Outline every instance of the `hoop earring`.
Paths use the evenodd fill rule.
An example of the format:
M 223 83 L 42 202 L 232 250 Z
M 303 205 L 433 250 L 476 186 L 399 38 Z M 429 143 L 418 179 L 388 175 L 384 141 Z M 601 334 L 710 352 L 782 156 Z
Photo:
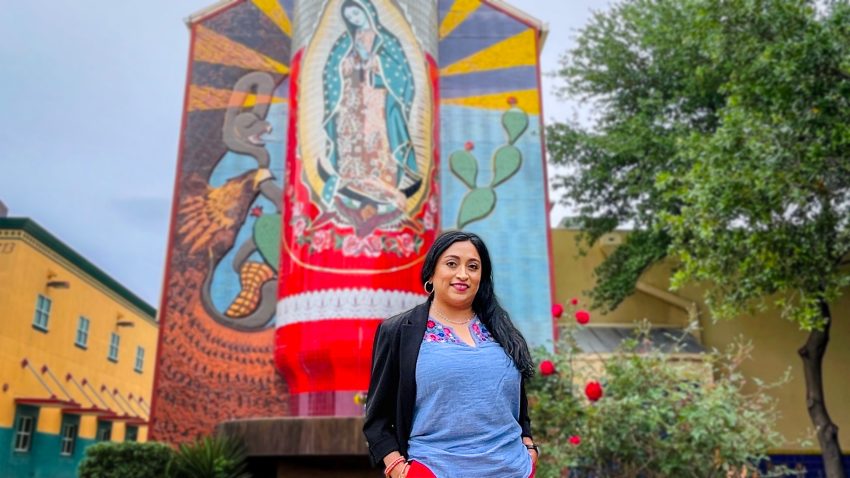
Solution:
M 426 281 L 423 285 L 423 287 L 425 291 L 428 295 L 431 295 L 434 291 L 434 287 L 432 282 L 430 281 Z M 429 288 L 429 284 L 430 286 L 430 291 Z

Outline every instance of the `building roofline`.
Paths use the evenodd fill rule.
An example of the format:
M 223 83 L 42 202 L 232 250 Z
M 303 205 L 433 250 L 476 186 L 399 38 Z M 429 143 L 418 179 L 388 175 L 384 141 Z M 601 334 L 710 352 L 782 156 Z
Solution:
M 542 51 L 549 33 L 549 28 L 548 24 L 544 22 L 516 7 L 502 0 L 484 0 L 484 2 L 496 8 L 503 10 L 529 26 L 538 30 L 540 38 L 539 50 Z M 245 0 L 219 0 L 218 2 L 201 9 L 190 15 L 184 20 L 188 27 L 200 22 L 224 10 L 237 3 Z
M 204 20 L 237 3 L 244 1 L 245 0 L 219 0 L 218 2 L 203 8 L 190 15 L 184 20 L 187 26 L 191 27 L 191 26 Z
M 516 18 L 518 20 L 526 24 L 530 27 L 536 29 L 539 33 L 540 40 L 538 53 L 542 51 L 549 33 L 549 28 L 548 24 L 503 0 L 484 0 L 484 3 L 501 10 Z
M 128 289 L 101 269 L 96 266 L 30 218 L 0 218 L 0 230 L 19 230 L 28 234 L 83 271 L 140 310 L 156 324 L 156 309 Z

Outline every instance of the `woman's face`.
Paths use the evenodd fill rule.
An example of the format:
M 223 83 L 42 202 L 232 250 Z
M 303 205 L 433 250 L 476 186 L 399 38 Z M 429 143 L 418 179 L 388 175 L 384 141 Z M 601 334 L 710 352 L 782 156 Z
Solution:
M 434 287 L 434 301 L 448 308 L 465 310 L 470 308 L 478 290 L 482 273 L 482 266 L 480 257 L 476 248 L 471 241 L 461 241 L 454 243 L 444 251 L 438 260 L 431 280 Z
M 368 20 L 365 13 L 361 8 L 354 6 L 349 6 L 344 8 L 343 14 L 348 21 L 353 25 L 360 28 L 364 27 L 368 24 Z

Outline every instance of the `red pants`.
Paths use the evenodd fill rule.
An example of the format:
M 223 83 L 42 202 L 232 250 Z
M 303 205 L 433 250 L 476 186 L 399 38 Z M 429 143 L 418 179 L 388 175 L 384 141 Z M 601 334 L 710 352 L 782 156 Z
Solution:
M 436 478 L 432 471 L 428 469 L 425 465 L 415 461 L 412 461 L 406 478 Z M 534 478 L 535 474 L 535 468 L 534 464 L 532 468 L 531 474 L 528 478 Z

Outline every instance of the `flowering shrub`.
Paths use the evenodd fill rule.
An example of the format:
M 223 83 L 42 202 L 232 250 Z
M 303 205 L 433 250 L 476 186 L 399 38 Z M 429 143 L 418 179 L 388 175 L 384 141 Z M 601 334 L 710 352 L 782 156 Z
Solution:
M 542 372 L 528 382 L 529 406 L 535 437 L 544 449 L 538 469 L 537 478 L 575 477 L 589 478 L 725 477 L 734 471 L 738 477 L 755 467 L 770 447 L 781 442 L 775 428 L 777 417 L 774 400 L 764 393 L 765 385 L 747 383 L 737 366 L 750 355 L 748 346 L 739 342 L 725 353 L 704 354 L 704 362 L 692 362 L 690 367 L 678 355 L 660 352 L 648 339 L 648 325 L 635 338 L 625 341 L 621 349 L 602 360 L 598 357 L 579 354 L 571 332 L 576 326 L 566 329 L 555 355 L 540 349 L 534 352 Z

